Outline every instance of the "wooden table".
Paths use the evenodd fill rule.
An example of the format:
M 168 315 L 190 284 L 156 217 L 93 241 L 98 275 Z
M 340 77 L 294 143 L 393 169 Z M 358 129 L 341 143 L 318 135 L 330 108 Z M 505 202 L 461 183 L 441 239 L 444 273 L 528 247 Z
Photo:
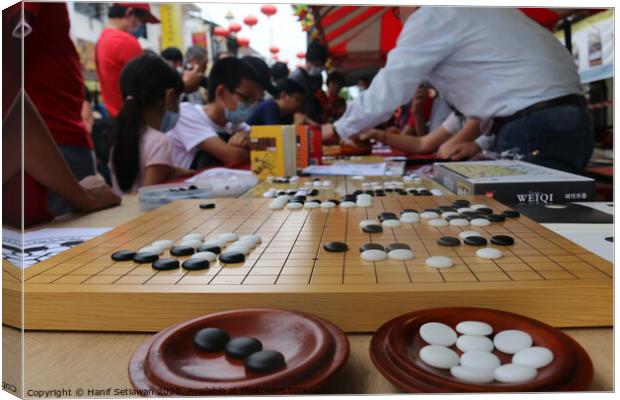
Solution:
M 36 395 L 35 390 L 71 390 L 70 396 L 84 397 L 101 396 L 127 396 L 131 388 L 127 371 L 128 361 L 135 349 L 151 335 L 134 333 L 93 333 L 71 332 L 28 331 L 23 334 L 25 383 L 24 395 L 31 397 Z M 400 393 L 398 389 L 389 382 L 374 368 L 368 353 L 371 334 L 348 334 L 352 353 L 346 365 L 323 389 L 322 393 L 347 394 Z M 594 391 L 613 391 L 612 363 L 613 357 L 613 330 L 609 328 L 563 329 L 562 330 L 582 345 L 593 361 L 595 374 L 590 389 Z M 136 196 L 125 196 L 121 206 L 87 215 L 65 217 L 49 223 L 44 227 L 109 227 L 119 225 L 141 214 Z M 20 331 L 3 325 L 3 348 L 4 382 L 16 386 L 19 392 L 20 349 L 19 345 Z M 79 387 L 83 392 L 75 392 Z

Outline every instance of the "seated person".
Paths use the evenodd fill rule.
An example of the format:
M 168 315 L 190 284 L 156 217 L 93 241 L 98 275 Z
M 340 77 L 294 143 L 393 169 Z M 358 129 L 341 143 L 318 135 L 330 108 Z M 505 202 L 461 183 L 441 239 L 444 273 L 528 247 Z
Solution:
M 346 109 L 346 100 L 339 95 L 345 84 L 345 76 L 336 70 L 328 75 L 327 82 L 327 103 L 325 108 L 325 112 L 328 122 L 333 122 L 341 117 L 344 113 Z
M 253 113 L 256 100 L 262 92 L 255 70 L 244 61 L 231 57 L 226 57 L 216 62 L 211 69 L 208 80 L 208 102 L 204 106 L 181 102 L 179 119 L 174 128 L 167 134 L 172 144 L 172 162 L 176 167 L 201 169 L 211 165 L 225 164 L 231 166 L 249 164 L 249 134 L 250 128 L 245 122 Z
M 490 124 L 475 118 L 467 118 L 453 111 L 448 117 L 438 128 L 426 135 L 421 137 L 400 134 L 382 130 L 374 129 L 359 135 L 359 140 L 366 141 L 372 139 L 377 140 L 394 148 L 411 154 L 416 153 L 421 154 L 437 152 L 440 157 L 445 159 L 458 160 L 472 157 L 482 150 L 488 150 L 494 142 L 494 137 L 479 133 L 489 131 Z
M 120 86 L 124 103 L 115 121 L 111 157 L 112 185 L 116 193 L 135 192 L 142 186 L 160 184 L 179 176 L 191 174 L 192 171 L 176 168 L 172 165 L 171 146 L 170 140 L 160 129 L 165 112 L 178 112 L 179 97 L 183 90 L 183 83 L 180 75 L 160 57 L 151 55 L 142 55 L 129 62 L 123 69 L 120 76 Z
M 305 91 L 303 87 L 295 81 L 288 78 L 283 78 L 276 85 L 277 98 L 272 98 L 264 101 L 259 104 L 252 115 L 247 122 L 250 126 L 257 125 L 288 125 L 293 124 L 294 114 L 300 111 L 304 99 Z

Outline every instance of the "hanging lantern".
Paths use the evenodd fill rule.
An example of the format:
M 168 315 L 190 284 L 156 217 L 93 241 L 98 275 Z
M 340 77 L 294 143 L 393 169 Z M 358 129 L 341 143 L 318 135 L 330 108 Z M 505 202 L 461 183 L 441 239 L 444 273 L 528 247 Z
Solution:
M 215 27 L 213 31 L 213 34 L 220 37 L 224 37 L 228 35 L 229 32 L 228 31 L 226 28 L 218 26 L 219 27 Z
M 245 17 L 243 21 L 245 25 L 246 25 L 251 28 L 255 25 L 256 25 L 258 21 L 256 17 L 252 15 L 249 15 Z
M 228 28 L 229 31 L 235 33 L 239 32 L 242 28 L 240 24 L 236 23 L 231 23 Z
M 270 17 L 276 14 L 277 12 L 277 7 L 273 5 L 263 5 L 260 9 L 262 13 L 268 17 Z
M 275 55 L 276 54 L 281 50 L 276 46 L 271 46 L 269 49 L 270 52 Z
M 238 45 L 242 47 L 248 47 L 250 42 L 251 41 L 247 38 L 243 37 L 238 37 L 236 40 Z
M 297 58 L 300 59 L 300 60 L 305 58 L 305 52 L 298 52 L 296 55 Z

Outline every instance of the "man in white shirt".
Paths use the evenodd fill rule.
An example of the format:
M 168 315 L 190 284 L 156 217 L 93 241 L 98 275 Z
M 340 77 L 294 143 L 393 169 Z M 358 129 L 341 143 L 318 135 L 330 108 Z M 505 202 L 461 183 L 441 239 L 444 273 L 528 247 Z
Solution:
M 466 117 L 494 121 L 493 131 L 497 136 L 496 147 L 498 151 L 516 148 L 524 156 L 524 160 L 568 171 L 581 171 L 588 162 L 593 148 L 593 130 L 592 119 L 583 99 L 579 76 L 570 54 L 553 35 L 516 9 L 502 8 L 421 7 L 417 9 L 401 9 L 401 15 L 406 21 L 395 48 L 389 53 L 386 64 L 373 79 L 371 86 L 349 105 L 343 117 L 332 125 L 323 125 L 323 133 L 325 141 L 350 138 L 385 121 L 397 107 L 407 101 L 421 81 L 427 79 L 452 107 L 462 112 Z

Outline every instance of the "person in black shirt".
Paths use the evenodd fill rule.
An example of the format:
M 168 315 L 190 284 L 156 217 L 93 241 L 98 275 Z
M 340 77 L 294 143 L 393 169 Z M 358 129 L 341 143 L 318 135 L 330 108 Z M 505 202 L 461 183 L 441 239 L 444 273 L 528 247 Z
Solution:
M 305 96 L 301 112 L 305 117 L 306 122 L 312 124 L 320 124 L 326 122 L 324 110 L 327 103 L 327 95 L 322 91 L 323 79 L 322 74 L 328 58 L 328 51 L 326 47 L 317 41 L 313 41 L 309 45 L 306 52 L 306 63 L 305 67 L 300 68 L 291 73 L 290 78 L 298 82 L 305 90 Z
M 276 85 L 277 94 L 275 100 L 274 98 L 263 101 L 256 108 L 252 116 L 246 122 L 250 125 L 288 125 L 293 124 L 293 120 L 294 114 L 300 110 L 303 102 L 305 92 L 304 88 L 295 81 L 291 79 L 286 78 L 280 80 Z

